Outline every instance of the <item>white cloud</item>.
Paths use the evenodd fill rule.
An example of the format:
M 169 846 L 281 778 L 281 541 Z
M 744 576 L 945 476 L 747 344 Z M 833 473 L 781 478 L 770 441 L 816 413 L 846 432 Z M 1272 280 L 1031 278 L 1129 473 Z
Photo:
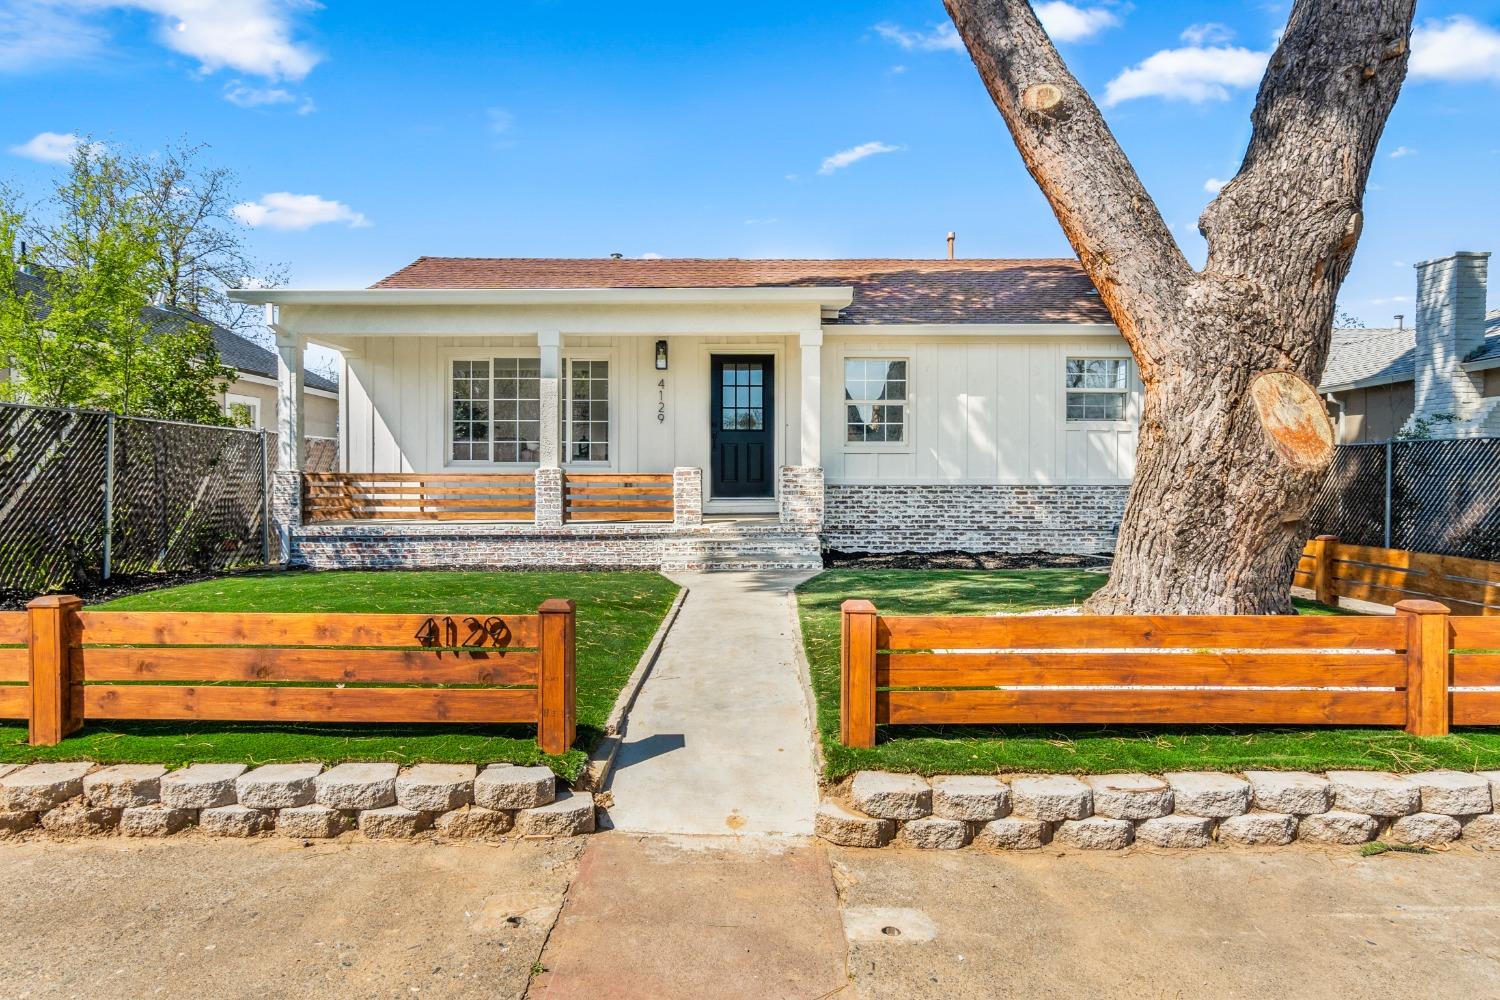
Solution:
M 1409 72 L 1413 79 L 1457 81 L 1484 80 L 1500 81 L 1500 32 L 1465 15 L 1457 15 L 1444 20 L 1427 20 L 1413 30 Z
M 655 252 L 647 252 L 640 255 L 639 259 L 644 260 L 659 260 L 663 259 L 663 255 Z
M 872 141 L 840 151 L 825 158 L 820 166 L 819 174 L 828 175 L 871 156 L 896 152 L 903 148 L 878 141 Z
M 1217 195 L 1229 181 L 1211 177 L 1204 182 L 1204 190 L 1209 194 Z
M 1408 296 L 1400 295 L 1385 297 L 1368 299 L 1370 305 L 1391 305 L 1407 303 L 1411 300 Z
M 297 113 L 303 115 L 312 113 L 316 108 L 313 100 L 279 87 L 253 87 L 237 80 L 225 85 L 223 95 L 228 102 L 240 107 L 250 109 L 282 105 L 297 104 Z
M 1404 145 L 1400 145 L 1388 155 L 1393 159 L 1408 157 L 1417 154 L 1418 150 Z
M 1033 9 L 1050 37 L 1057 42 L 1072 42 L 1084 40 L 1108 28 L 1118 26 L 1120 22 L 1114 13 L 1102 7 L 1083 8 L 1061 0 L 1051 0 L 1034 5 Z
M 1221 45 L 1233 39 L 1235 33 L 1228 26 L 1218 22 L 1206 22 L 1192 24 L 1180 34 L 1181 40 L 1193 46 L 1204 46 Z
M 9 147 L 12 154 L 43 163 L 68 163 L 83 141 L 79 135 L 43 131 L 24 143 Z
M 366 227 L 371 224 L 365 216 L 339 201 L 326 199 L 316 195 L 300 195 L 287 192 L 267 193 L 257 201 L 240 203 L 233 208 L 234 216 L 247 225 L 285 231 L 300 231 L 326 223 L 343 223 L 352 228 Z
M 203 72 L 209 73 L 226 68 L 272 80 L 301 80 L 321 59 L 311 47 L 293 37 L 298 14 L 321 6 L 313 0 L 8 0 L 0 15 L 0 67 L 23 68 L 77 58 L 100 50 L 107 36 L 104 28 L 94 21 L 104 12 L 120 10 L 140 12 L 157 17 L 157 39 L 167 48 L 197 60 Z M 11 43 L 19 41 L 19 56 Z
M 72 10 L 63 8 L 56 0 L 7 0 L 0 4 L 0 71 L 23 72 L 40 66 L 84 58 L 100 51 L 107 35 L 101 28 L 84 23 Z
M 1231 90 L 1253 86 L 1262 78 L 1270 54 L 1239 47 L 1188 47 L 1159 51 L 1137 65 L 1125 70 L 1107 84 L 1104 104 L 1112 106 L 1128 100 L 1153 96 L 1196 103 L 1228 99 Z
M 758 226 L 775 224 L 779 222 L 779 218 L 775 217 L 766 217 L 762 218 L 749 218 L 743 221 L 745 226 Z
M 926 32 L 906 29 L 891 22 L 883 22 L 874 26 L 874 30 L 882 37 L 906 50 L 915 51 L 946 51 L 962 52 L 966 49 L 962 40 L 951 22 L 940 22 L 935 24 Z

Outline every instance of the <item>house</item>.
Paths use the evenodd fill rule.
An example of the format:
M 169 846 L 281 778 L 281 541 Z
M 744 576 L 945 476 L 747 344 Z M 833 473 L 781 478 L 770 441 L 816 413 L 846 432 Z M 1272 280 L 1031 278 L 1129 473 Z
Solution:
M 275 352 L 229 329 L 210 323 L 210 329 L 222 363 L 236 370 L 236 377 L 226 388 L 223 399 L 225 413 L 240 417 L 247 427 L 273 430 L 277 429 L 277 356 Z M 313 371 L 304 371 L 302 403 L 305 437 L 331 441 L 337 438 L 338 400 L 338 385 L 335 379 Z
M 1400 322 L 1393 328 L 1335 330 L 1329 359 L 1319 389 L 1329 401 L 1340 443 L 1383 441 L 1398 437 L 1439 438 L 1500 436 L 1500 310 L 1486 312 L 1488 253 L 1461 252 L 1417 264 L 1416 324 L 1411 328 Z
M 236 300 L 264 304 L 279 347 L 282 400 L 277 511 L 291 557 L 318 566 L 517 565 L 819 565 L 820 551 L 1103 551 L 1111 549 L 1132 474 L 1142 391 L 1127 346 L 1076 259 L 972 260 L 509 259 L 424 257 L 364 290 L 237 290 Z M 329 481 L 309 488 L 319 512 L 304 518 L 299 429 L 309 420 L 291 392 L 309 342 L 339 353 L 340 516 L 328 516 Z M 484 489 L 531 493 L 519 509 L 485 517 Z M 656 520 L 631 515 L 643 498 L 630 489 L 657 492 Z M 606 476 L 633 480 L 614 487 L 596 485 Z

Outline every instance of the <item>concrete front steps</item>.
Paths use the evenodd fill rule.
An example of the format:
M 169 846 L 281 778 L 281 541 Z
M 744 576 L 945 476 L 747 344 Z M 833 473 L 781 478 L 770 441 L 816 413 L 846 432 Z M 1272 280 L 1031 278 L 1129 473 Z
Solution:
M 823 567 L 818 533 L 790 528 L 775 522 L 766 523 L 732 521 L 718 524 L 711 523 L 675 535 L 666 541 L 661 570 L 668 572 L 760 571 L 767 570 L 790 571 L 817 570 Z

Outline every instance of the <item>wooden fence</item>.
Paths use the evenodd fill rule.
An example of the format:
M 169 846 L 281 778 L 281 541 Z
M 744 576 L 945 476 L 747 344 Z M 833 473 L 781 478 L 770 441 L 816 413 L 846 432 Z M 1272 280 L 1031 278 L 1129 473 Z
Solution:
M 564 518 L 569 521 L 672 521 L 674 515 L 673 478 L 672 474 L 618 474 L 612 473 L 584 474 L 564 473 Z
M 533 474 L 446 473 L 327 473 L 304 474 L 304 520 L 309 523 L 336 520 L 396 519 L 419 520 L 533 520 L 535 512 L 535 483 Z
M 406 614 L 211 613 L 85 611 L 76 596 L 48 596 L 32 601 L 27 612 L 0 613 L 0 668 L 0 718 L 27 718 L 32 745 L 52 745 L 93 719 L 359 723 L 537 723 L 540 749 L 555 754 L 566 752 L 576 737 L 575 603 L 556 599 L 543 603 L 534 616 L 430 616 Z
M 1500 563 L 1474 559 L 1342 543 L 1335 536 L 1321 535 L 1309 541 L 1301 554 L 1292 584 L 1313 590 L 1318 601 L 1335 606 L 1340 596 L 1390 605 L 1409 599 L 1437 600 L 1447 604 L 1456 615 L 1500 615 Z
M 954 724 L 1236 724 L 1401 726 L 1417 736 L 1444 736 L 1452 725 L 1500 725 L 1500 693 L 1463 690 L 1500 684 L 1500 621 L 1450 617 L 1445 606 L 1421 599 L 1400 602 L 1395 616 L 1090 616 L 924 617 L 883 616 L 869 601 L 850 600 L 842 607 L 841 741 L 851 747 L 873 747 L 877 725 Z

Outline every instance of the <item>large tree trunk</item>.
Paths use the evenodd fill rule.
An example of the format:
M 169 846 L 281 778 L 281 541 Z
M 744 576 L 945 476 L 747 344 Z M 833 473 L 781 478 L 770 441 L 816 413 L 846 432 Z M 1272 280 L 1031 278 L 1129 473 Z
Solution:
M 1135 474 L 1109 582 L 1087 605 L 1095 613 L 1273 613 L 1290 611 L 1289 580 L 1307 529 L 1302 521 L 1333 456 L 1333 431 L 1314 389 L 1327 358 L 1334 306 L 1360 233 L 1362 197 L 1376 146 L 1405 74 L 1415 0 L 1298 0 L 1262 83 L 1252 118 L 1253 132 L 1242 167 L 1200 218 L 1210 255 L 1202 271 L 1191 268 L 1093 101 L 1064 64 L 1026 0 L 944 0 L 1023 157 L 1134 354 L 1146 388 Z

